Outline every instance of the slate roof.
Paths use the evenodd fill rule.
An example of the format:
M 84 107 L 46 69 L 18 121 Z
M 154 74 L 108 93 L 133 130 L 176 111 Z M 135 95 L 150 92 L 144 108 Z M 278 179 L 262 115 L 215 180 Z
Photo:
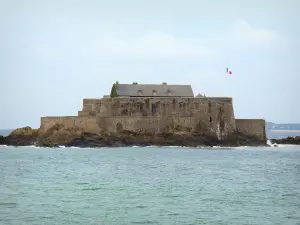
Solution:
M 142 96 L 147 97 L 151 96 L 162 97 L 194 97 L 193 91 L 191 85 L 177 85 L 157 84 L 118 84 L 118 88 L 117 90 L 118 96 L 130 96 L 135 97 Z

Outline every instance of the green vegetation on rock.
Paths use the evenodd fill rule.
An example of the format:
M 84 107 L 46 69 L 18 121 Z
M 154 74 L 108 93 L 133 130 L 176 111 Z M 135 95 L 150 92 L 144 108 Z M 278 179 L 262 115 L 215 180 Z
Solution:
M 36 135 L 38 134 L 38 130 L 36 129 L 32 129 L 32 128 L 28 126 L 26 127 L 18 128 L 14 130 L 10 133 L 10 136 L 29 136 Z

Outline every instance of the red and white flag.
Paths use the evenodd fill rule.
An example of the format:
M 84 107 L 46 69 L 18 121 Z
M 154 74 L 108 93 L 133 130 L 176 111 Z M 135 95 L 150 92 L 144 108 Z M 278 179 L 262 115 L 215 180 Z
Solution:
M 228 67 L 226 71 L 227 73 L 228 74 L 232 74 L 232 72 Z

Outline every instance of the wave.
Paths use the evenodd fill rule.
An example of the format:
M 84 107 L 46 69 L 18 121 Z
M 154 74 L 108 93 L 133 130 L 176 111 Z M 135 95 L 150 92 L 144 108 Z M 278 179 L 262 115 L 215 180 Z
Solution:
M 271 147 L 300 147 L 300 145 L 286 144 L 273 144 L 275 145 Z
M 266 147 L 270 148 L 281 147 L 281 148 L 288 147 L 299 147 L 299 145 L 285 144 L 273 144 L 268 140 L 267 144 L 270 146 L 236 146 L 238 147 L 232 146 L 197 146 L 193 147 L 187 146 L 158 146 L 154 145 L 148 146 L 126 146 L 128 149 L 128 147 L 137 148 L 177 148 L 184 149 L 182 148 L 189 149 L 235 149 L 254 148 L 266 148 Z M 28 146 L 16 146 L 4 145 L 0 145 L 1 148 L 48 148 L 52 149 L 54 147 L 41 147 L 32 145 Z M 67 148 L 80 149 L 78 148 L 87 149 L 91 149 L 88 147 L 84 148 L 80 147 L 76 147 L 74 146 L 68 147 L 61 145 L 59 146 L 54 148 L 63 148 L 61 149 Z M 95 149 L 99 149 L 106 148 L 108 147 L 99 147 Z
M 273 144 L 268 138 L 267 143 L 270 147 L 299 147 L 299 145 L 291 144 Z
M 251 147 L 253 146 L 240 146 L 236 147 L 232 146 L 231 147 L 229 146 L 225 147 L 227 146 L 213 146 L 208 148 L 212 148 L 225 149 L 238 149 Z
M 31 145 L 29 146 L 21 146 L 19 147 L 24 147 L 37 148 L 41 148 L 38 146 Z

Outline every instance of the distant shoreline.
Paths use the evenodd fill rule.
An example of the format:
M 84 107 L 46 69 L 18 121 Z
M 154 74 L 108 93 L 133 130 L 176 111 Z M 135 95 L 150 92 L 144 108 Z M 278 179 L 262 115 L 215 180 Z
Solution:
M 295 133 L 300 132 L 300 130 L 270 130 L 268 131 L 275 132 L 290 132 Z

